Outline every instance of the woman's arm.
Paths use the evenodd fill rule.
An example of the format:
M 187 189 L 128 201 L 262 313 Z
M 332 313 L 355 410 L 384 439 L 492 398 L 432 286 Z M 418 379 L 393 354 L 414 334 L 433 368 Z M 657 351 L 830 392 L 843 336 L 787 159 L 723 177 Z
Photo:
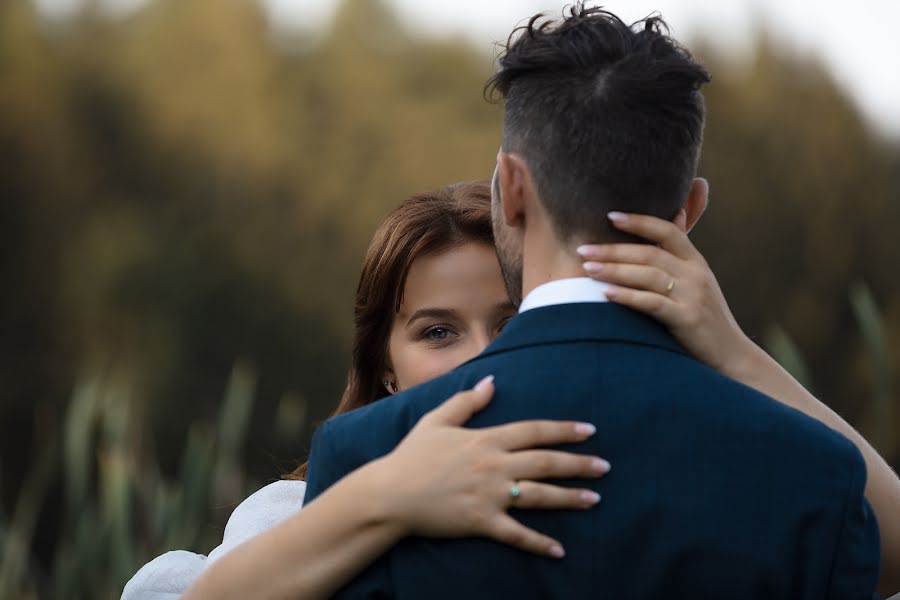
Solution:
M 547 478 L 598 477 L 610 470 L 607 462 L 595 457 L 531 448 L 581 442 L 594 434 L 592 424 L 556 421 L 529 421 L 482 429 L 466 429 L 460 426 L 489 402 L 494 390 L 491 378 L 484 379 L 473 391 L 461 392 L 425 416 L 392 453 L 351 473 L 287 521 L 245 543 L 216 562 L 191 587 L 183 598 L 327 598 L 404 536 L 455 537 L 485 536 L 546 557 L 559 558 L 565 553 L 559 542 L 521 525 L 505 512 L 514 500 L 517 508 L 589 509 L 599 501 L 599 496 L 590 490 L 559 487 L 534 481 Z M 510 496 L 510 488 L 517 485 L 521 493 L 516 499 Z
M 878 592 L 885 596 L 900 591 L 900 480 L 888 464 L 858 432 L 837 414 L 811 394 L 771 357 L 742 331 L 732 315 L 713 273 L 703 257 L 687 237 L 681 217 L 673 223 L 647 216 L 612 214 L 611 221 L 621 230 L 654 242 L 660 245 L 619 244 L 581 247 L 579 252 L 585 260 L 585 269 L 594 278 L 614 285 L 608 294 L 614 301 L 651 315 L 663 322 L 687 349 L 696 357 L 722 373 L 818 420 L 841 433 L 855 443 L 864 457 L 868 474 L 865 495 L 877 517 L 881 534 L 881 573 Z
M 399 539 L 399 526 L 379 513 L 380 504 L 367 501 L 375 486 L 364 468 L 348 477 L 285 522 L 243 544 L 217 561 L 192 586 L 182 598 L 316 598 L 329 596 L 346 581 Z

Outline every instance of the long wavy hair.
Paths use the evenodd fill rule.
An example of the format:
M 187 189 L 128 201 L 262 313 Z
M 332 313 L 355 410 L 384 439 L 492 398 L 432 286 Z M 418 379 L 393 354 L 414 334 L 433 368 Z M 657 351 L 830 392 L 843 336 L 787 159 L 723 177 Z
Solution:
M 417 258 L 442 252 L 472 241 L 493 245 L 490 186 L 485 182 L 460 182 L 437 190 L 411 196 L 389 213 L 376 230 L 365 257 L 356 294 L 351 362 L 346 390 L 332 417 L 374 402 L 388 395 L 382 379 L 389 367 L 388 342 L 394 318 L 401 305 L 407 276 L 412 265 Z M 291 479 L 305 479 L 307 467 L 306 462 L 285 478 Z

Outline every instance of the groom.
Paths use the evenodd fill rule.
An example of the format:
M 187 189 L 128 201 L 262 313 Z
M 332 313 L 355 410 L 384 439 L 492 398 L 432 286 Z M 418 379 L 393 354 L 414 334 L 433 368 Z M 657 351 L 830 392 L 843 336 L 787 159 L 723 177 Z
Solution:
M 863 459 L 852 443 L 825 426 L 711 370 L 695 360 L 658 324 L 625 308 L 604 302 L 603 285 L 584 278 L 576 247 L 589 240 L 622 241 L 606 220 L 612 210 L 663 216 L 688 230 L 707 206 L 706 187 L 695 177 L 705 115 L 700 86 L 708 81 L 708 73 L 665 33 L 662 21 L 654 17 L 630 28 L 610 13 L 577 5 L 560 23 L 533 21 L 509 44 L 489 88 L 503 97 L 505 108 L 503 143 L 493 181 L 494 228 L 498 254 L 512 299 L 522 299 L 520 313 L 485 352 L 448 375 L 327 422 L 315 436 L 306 501 L 310 501 L 352 469 L 391 451 L 421 416 L 447 398 L 491 373 L 496 377 L 494 401 L 469 424 L 475 428 L 536 417 L 594 422 L 599 431 L 576 450 L 609 458 L 615 469 L 592 485 L 604 498 L 592 511 L 512 512 L 526 525 L 564 542 L 568 555 L 561 560 L 542 559 L 490 541 L 406 539 L 343 590 L 339 597 L 433 599 L 654 598 L 871 599 L 878 575 L 878 530 L 863 493 L 866 476 Z M 677 289 L 677 280 L 662 280 L 660 291 Z

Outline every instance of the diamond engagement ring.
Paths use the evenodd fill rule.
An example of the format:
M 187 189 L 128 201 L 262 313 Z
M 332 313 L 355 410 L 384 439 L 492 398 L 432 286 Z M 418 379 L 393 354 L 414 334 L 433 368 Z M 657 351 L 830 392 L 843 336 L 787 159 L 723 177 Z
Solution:
M 518 484 L 514 484 L 509 490 L 509 494 L 510 498 L 514 501 L 520 497 L 522 492 Z

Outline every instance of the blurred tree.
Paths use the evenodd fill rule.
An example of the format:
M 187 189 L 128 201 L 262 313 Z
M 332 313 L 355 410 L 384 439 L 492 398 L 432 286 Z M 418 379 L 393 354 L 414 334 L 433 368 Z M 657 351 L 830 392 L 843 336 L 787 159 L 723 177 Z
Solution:
M 717 78 L 706 93 L 709 113 L 701 172 L 711 180 L 711 208 L 695 232 L 696 241 L 711 262 L 741 323 L 757 334 L 773 322 L 783 325 L 808 355 L 822 398 L 854 420 L 866 409 L 859 401 L 861 348 L 846 292 L 857 278 L 871 283 L 877 297 L 890 304 L 899 294 L 897 278 L 888 275 L 900 260 L 897 244 L 892 239 L 900 222 L 899 188 L 895 176 L 900 160 L 896 147 L 887 144 L 866 127 L 858 111 L 818 61 L 808 57 L 799 57 L 778 46 L 764 31 L 758 37 L 755 56 L 745 65 L 728 64 L 710 56 L 706 59 Z M 900 322 L 889 317 L 888 326 L 896 338 Z

